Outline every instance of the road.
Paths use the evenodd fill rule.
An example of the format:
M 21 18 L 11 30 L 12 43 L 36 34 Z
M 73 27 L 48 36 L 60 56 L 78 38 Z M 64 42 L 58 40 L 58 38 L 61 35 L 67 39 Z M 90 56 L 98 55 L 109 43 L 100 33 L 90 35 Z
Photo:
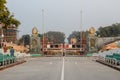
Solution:
M 83 57 L 42 57 L 38 58 L 29 58 L 26 63 L 21 64 L 4 70 L 2 71 L 0 71 L 0 80 L 120 80 L 120 72 L 109 67 L 101 64 L 94 61 L 93 62 L 93 58 Z

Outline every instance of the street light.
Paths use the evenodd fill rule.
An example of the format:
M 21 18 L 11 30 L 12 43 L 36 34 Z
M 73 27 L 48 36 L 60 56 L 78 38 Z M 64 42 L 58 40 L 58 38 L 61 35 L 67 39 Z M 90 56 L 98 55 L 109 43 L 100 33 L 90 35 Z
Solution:
M 2 36 L 1 34 L 2 38 L 4 37 L 3 33 Z
M 0 42 L 1 40 L 0 45 L 2 42 L 2 37 L 4 37 L 4 35 L 2 35 L 3 33 L 2 29 L 3 25 L 2 21 L 1 23 L 0 21 L 0 26 L 1 34 L 1 38 Z M 1 46 L 2 48 L 2 45 Z
M 2 48 L 2 44 L 3 38 L 4 36 L 2 27 L 5 25 L 1 22 L 0 23 L 1 35 L 1 43 L 0 41 L 1 45 L 1 49 Z M 3 67 L 5 65 L 4 58 L 4 52 L 3 54 Z M 3 52 L 5 51 L 1 51 Z
M 2 38 L 1 42 L 3 42 L 4 35 L 2 30 L 1 40 Z
M 0 21 L 0 25 L 1 33 L 1 44 L 2 44 L 4 36 L 2 27 L 5 25 L 1 22 Z M 1 46 L 2 48 L 2 45 Z

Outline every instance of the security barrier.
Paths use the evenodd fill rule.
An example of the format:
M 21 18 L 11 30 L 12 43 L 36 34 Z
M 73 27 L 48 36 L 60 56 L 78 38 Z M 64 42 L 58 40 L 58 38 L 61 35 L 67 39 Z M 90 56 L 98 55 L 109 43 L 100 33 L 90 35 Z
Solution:
M 14 65 L 25 61 L 24 58 L 25 57 L 20 57 L 20 58 L 15 56 L 11 56 L 8 54 L 4 54 L 0 53 L 0 69 L 8 67 L 12 65 Z
M 116 53 L 113 53 L 113 55 L 106 55 L 105 60 L 105 62 L 115 65 L 120 65 L 120 54 Z
M 16 57 L 14 56 L 9 56 L 8 54 L 2 55 L 4 54 L 0 53 L 0 66 L 8 65 L 13 63 L 16 62 Z

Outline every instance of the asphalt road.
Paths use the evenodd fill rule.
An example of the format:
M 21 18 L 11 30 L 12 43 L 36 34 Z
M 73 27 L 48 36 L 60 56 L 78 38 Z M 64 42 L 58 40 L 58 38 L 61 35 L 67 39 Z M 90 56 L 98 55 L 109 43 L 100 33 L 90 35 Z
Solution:
M 109 67 L 103 65 L 94 61 L 93 62 L 93 58 L 81 57 L 63 57 L 42 57 L 38 58 L 29 58 L 26 63 L 21 64 L 4 70 L 2 71 L 0 71 L 0 80 L 120 80 L 120 71 L 115 70 Z

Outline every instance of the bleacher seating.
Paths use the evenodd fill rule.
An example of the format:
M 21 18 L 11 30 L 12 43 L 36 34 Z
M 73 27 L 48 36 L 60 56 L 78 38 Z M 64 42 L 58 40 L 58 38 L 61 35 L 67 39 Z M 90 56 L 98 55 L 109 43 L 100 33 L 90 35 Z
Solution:
M 114 53 L 111 55 L 106 55 L 105 60 L 106 62 L 114 65 L 120 65 L 120 54 L 118 53 Z
M 7 54 L 4 54 L 0 53 L 0 66 L 7 65 L 14 63 L 16 61 L 16 57 L 15 56 L 11 56 Z

